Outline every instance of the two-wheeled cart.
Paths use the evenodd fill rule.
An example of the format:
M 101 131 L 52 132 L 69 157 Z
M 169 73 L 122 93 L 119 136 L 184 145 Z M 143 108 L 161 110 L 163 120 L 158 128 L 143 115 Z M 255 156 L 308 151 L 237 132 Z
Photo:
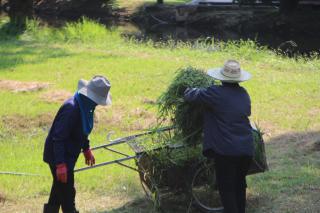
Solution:
M 163 196 L 177 192 L 183 192 L 193 205 L 206 212 L 219 212 L 223 210 L 217 188 L 214 169 L 214 162 L 206 159 L 201 154 L 201 147 L 174 143 L 167 143 L 172 137 L 174 133 L 174 128 L 170 127 L 166 127 L 154 131 L 150 131 L 114 140 L 109 143 L 92 148 L 92 150 L 104 149 L 118 154 L 123 157 L 118 159 L 94 165 L 94 166 L 76 169 L 75 172 L 83 171 L 112 164 L 118 164 L 138 172 L 143 190 L 145 191 L 147 197 L 151 199 L 155 202 L 156 207 L 161 208 L 161 205 Z M 114 146 L 126 143 L 134 151 L 134 155 L 127 154 L 114 149 Z M 135 159 L 136 167 L 128 165 L 124 162 Z M 180 160 L 178 156 L 181 152 L 184 159 Z

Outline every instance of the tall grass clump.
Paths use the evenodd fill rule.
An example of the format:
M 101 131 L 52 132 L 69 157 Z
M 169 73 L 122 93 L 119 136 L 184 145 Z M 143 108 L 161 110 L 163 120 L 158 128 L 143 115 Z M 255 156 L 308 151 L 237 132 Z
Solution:
M 209 76 L 202 70 L 191 67 L 187 67 L 178 70 L 176 76 L 169 86 L 167 90 L 160 96 L 158 100 L 159 108 L 159 124 L 163 123 L 168 122 L 175 127 L 175 136 L 182 142 L 190 144 L 197 143 L 201 142 L 202 126 L 202 116 L 203 108 L 193 103 L 189 103 L 184 101 L 184 91 L 188 88 L 205 88 L 210 86 L 215 83 L 213 79 Z
M 118 31 L 110 29 L 108 29 L 103 25 L 93 20 L 83 17 L 80 21 L 74 22 L 67 22 L 63 27 L 59 28 L 55 28 L 48 26 L 44 25 L 38 20 L 34 19 L 28 20 L 26 25 L 26 29 L 17 36 L 13 37 L 11 32 L 12 30 L 9 31 L 6 26 L 9 22 L 9 20 L 3 20 L 0 24 L 1 25 L 0 36 L 1 40 L 16 39 L 21 39 L 29 41 L 51 43 L 72 43 L 91 44 L 95 44 L 118 43 L 122 41 Z
M 82 20 L 78 22 L 74 23 L 67 23 L 59 32 L 64 41 L 69 42 L 76 42 L 93 43 L 102 42 L 106 40 L 112 34 L 110 30 L 106 29 L 106 27 L 94 21 L 90 20 L 86 18 L 82 18 Z

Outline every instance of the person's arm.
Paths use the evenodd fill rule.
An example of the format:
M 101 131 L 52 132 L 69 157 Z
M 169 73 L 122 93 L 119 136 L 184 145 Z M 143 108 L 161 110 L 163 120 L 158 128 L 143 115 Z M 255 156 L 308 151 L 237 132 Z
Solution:
M 72 129 L 74 126 L 74 110 L 72 105 L 68 104 L 65 104 L 59 111 L 56 120 L 55 119 L 54 129 L 52 133 L 53 143 L 53 148 L 55 164 L 58 165 L 64 163 L 66 163 L 64 156 L 65 156 L 65 144 L 69 142 Z
M 83 147 L 82 147 L 84 158 L 85 156 L 85 162 L 86 164 L 91 166 L 95 164 L 95 159 L 93 154 L 90 148 L 90 146 L 88 136 L 86 136 Z
M 212 87 L 210 87 L 205 89 L 201 88 L 187 88 L 184 93 L 184 98 L 187 102 L 191 102 L 206 105 L 210 105 L 215 104 L 215 103 L 218 99 L 218 95 L 214 88 Z
M 82 148 L 83 152 L 88 151 L 86 150 L 90 149 L 90 142 L 88 138 L 88 137 L 87 135 L 84 139 L 83 147 Z

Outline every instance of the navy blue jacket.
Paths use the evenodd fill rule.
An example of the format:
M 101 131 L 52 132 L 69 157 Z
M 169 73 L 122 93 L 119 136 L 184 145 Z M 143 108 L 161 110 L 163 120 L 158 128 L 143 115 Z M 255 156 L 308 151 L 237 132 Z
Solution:
M 204 134 L 203 151 L 204 155 L 212 150 L 220 155 L 237 156 L 253 156 L 253 140 L 252 129 L 248 118 L 251 114 L 251 103 L 250 98 L 245 89 L 238 84 L 224 83 L 220 86 L 214 85 L 206 89 L 198 89 L 196 88 L 185 91 L 185 100 L 191 102 L 199 103 L 205 106 L 204 115 Z
M 65 102 L 60 108 L 54 120 L 48 135 L 45 142 L 43 157 L 44 161 L 52 165 L 56 165 L 62 163 L 66 163 L 69 169 L 73 169 L 81 150 L 87 150 L 89 147 L 89 143 L 88 136 L 83 133 L 81 117 L 79 105 L 75 98 L 73 97 Z

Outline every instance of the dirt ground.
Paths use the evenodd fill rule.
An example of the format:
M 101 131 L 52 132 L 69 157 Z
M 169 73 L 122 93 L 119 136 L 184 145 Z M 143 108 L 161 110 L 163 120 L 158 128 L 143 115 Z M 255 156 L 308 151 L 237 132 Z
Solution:
M 51 85 L 49 83 L 37 82 L 26 82 L 10 80 L 0 80 L 0 90 L 5 90 L 15 92 L 32 92 L 42 90 L 47 88 Z
M 49 103 L 62 103 L 73 95 L 72 93 L 64 90 L 55 90 L 53 91 L 49 91 L 45 92 L 40 95 L 41 100 L 42 100 Z

